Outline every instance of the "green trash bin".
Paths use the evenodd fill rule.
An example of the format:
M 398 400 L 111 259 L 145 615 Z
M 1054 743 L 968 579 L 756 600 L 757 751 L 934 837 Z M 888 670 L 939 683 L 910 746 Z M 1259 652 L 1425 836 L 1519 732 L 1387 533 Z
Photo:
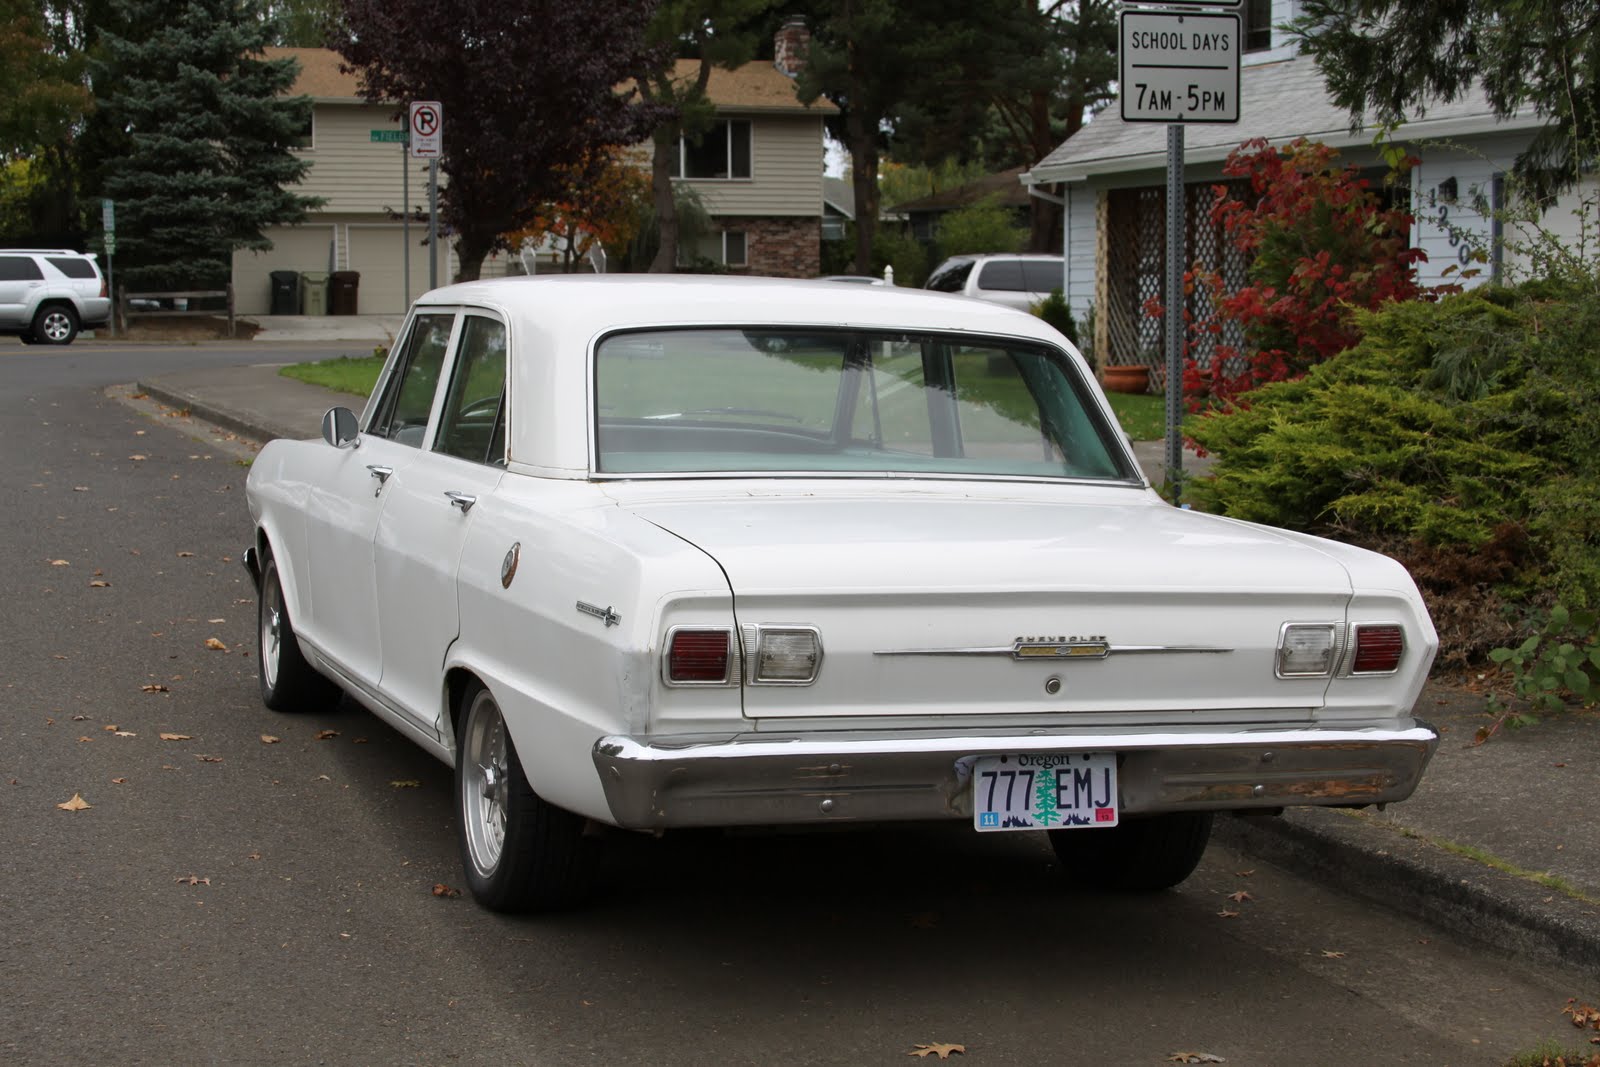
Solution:
M 323 316 L 328 314 L 328 294 L 329 274 L 325 272 L 303 272 L 301 289 L 302 299 L 301 314 L 308 316 Z

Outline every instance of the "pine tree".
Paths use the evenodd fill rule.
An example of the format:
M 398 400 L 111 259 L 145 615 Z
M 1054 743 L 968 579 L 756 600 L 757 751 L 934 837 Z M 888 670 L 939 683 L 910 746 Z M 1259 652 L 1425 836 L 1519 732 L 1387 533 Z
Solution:
M 311 119 L 309 98 L 286 98 L 298 71 L 294 60 L 267 60 L 261 55 L 271 29 L 254 0 L 185 0 L 177 6 L 155 0 L 123 0 L 118 29 L 102 31 L 103 57 L 96 64 L 96 84 L 110 86 L 108 96 L 98 101 L 110 123 L 128 136 L 129 151 L 103 165 L 102 188 L 117 204 L 118 267 L 131 286 L 162 289 L 220 285 L 229 277 L 233 250 L 271 248 L 263 232 L 269 226 L 298 223 L 320 201 L 291 192 L 310 166 L 291 151 Z

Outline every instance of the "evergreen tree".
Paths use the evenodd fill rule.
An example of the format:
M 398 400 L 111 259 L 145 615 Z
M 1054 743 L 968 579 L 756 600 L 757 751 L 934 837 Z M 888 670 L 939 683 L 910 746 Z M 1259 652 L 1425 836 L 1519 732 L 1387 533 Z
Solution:
M 1517 161 L 1516 171 L 1526 190 L 1541 197 L 1571 185 L 1593 170 L 1600 143 L 1600 3 L 1595 0 L 1304 0 L 1301 17 L 1292 26 L 1303 52 L 1315 58 L 1334 100 L 1359 122 L 1368 115 L 1385 124 L 1424 117 L 1430 103 L 1458 99 L 1479 83 L 1498 117 L 1529 110 L 1548 122 Z
M 301 222 L 317 201 L 288 190 L 302 179 L 310 165 L 290 151 L 310 123 L 310 99 L 285 97 L 298 72 L 295 61 L 262 59 L 269 28 L 255 0 L 185 0 L 175 6 L 158 0 L 121 0 L 117 29 L 101 31 L 102 56 L 95 62 L 96 88 L 110 87 L 98 103 L 112 132 L 127 136 L 127 153 L 103 164 L 101 188 L 117 205 L 119 267 L 131 286 L 169 288 L 218 285 L 229 277 L 233 250 L 271 248 L 262 231 L 269 226 Z

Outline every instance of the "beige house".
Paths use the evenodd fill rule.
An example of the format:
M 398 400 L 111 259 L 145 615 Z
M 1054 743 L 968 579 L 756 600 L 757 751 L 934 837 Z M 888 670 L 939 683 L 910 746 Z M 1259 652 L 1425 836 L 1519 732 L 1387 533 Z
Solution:
M 314 113 L 300 153 L 313 164 L 298 191 L 326 201 L 304 224 L 269 228 L 270 251 L 234 253 L 232 276 L 238 313 L 260 315 L 272 311 L 272 272 L 358 272 L 357 310 L 361 314 L 401 313 L 429 285 L 429 257 L 425 222 L 411 224 L 409 245 L 403 236 L 402 209 L 426 216 L 428 162 L 410 158 L 399 137 L 404 123 L 395 106 L 367 104 L 359 95 L 357 76 L 340 71 L 340 57 L 329 49 L 270 48 L 268 58 L 291 56 L 300 62 L 300 74 L 290 93 L 311 97 Z M 817 275 L 823 198 L 823 119 L 836 109 L 824 100 L 807 107 L 796 99 L 793 77 L 769 61 L 756 61 L 732 70 L 714 69 L 707 91 L 717 108 L 718 124 L 696 145 L 682 145 L 676 161 L 678 179 L 696 188 L 718 231 L 692 251 L 735 272 L 803 277 Z M 483 277 L 522 271 L 517 257 L 497 255 L 484 262 Z M 442 240 L 437 267 L 438 284 L 447 284 L 454 275 L 454 258 Z M 783 49 L 785 28 L 780 34 L 780 61 L 795 63 L 793 47 Z M 649 165 L 648 148 L 638 158 Z

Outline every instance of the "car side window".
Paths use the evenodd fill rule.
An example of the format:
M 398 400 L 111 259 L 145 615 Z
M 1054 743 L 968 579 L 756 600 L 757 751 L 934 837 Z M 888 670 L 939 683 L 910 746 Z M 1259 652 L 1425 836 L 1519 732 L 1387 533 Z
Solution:
M 1048 293 L 1056 289 L 1064 289 L 1064 267 L 1062 262 L 1043 260 L 1023 261 L 1022 268 L 1025 288 L 1031 292 Z
M 31 257 L 21 256 L 0 256 L 0 281 L 18 281 L 41 280 L 44 276 L 38 265 Z
M 449 387 L 434 448 L 438 452 L 479 463 L 500 464 L 504 463 L 504 403 L 506 376 L 506 328 L 500 321 L 478 315 L 468 315 L 463 324 Z
M 978 289 L 990 291 L 1023 291 L 1023 275 L 1021 262 L 1016 260 L 997 260 L 985 264 L 978 280 Z
M 398 443 L 418 447 L 422 445 L 433 401 L 456 315 L 452 312 L 416 315 L 401 359 L 388 380 L 376 411 L 367 431 L 370 435 L 388 438 Z
M 968 261 L 959 263 L 935 274 L 928 282 L 926 287 L 935 291 L 957 293 L 962 290 L 973 267 L 973 262 Z

